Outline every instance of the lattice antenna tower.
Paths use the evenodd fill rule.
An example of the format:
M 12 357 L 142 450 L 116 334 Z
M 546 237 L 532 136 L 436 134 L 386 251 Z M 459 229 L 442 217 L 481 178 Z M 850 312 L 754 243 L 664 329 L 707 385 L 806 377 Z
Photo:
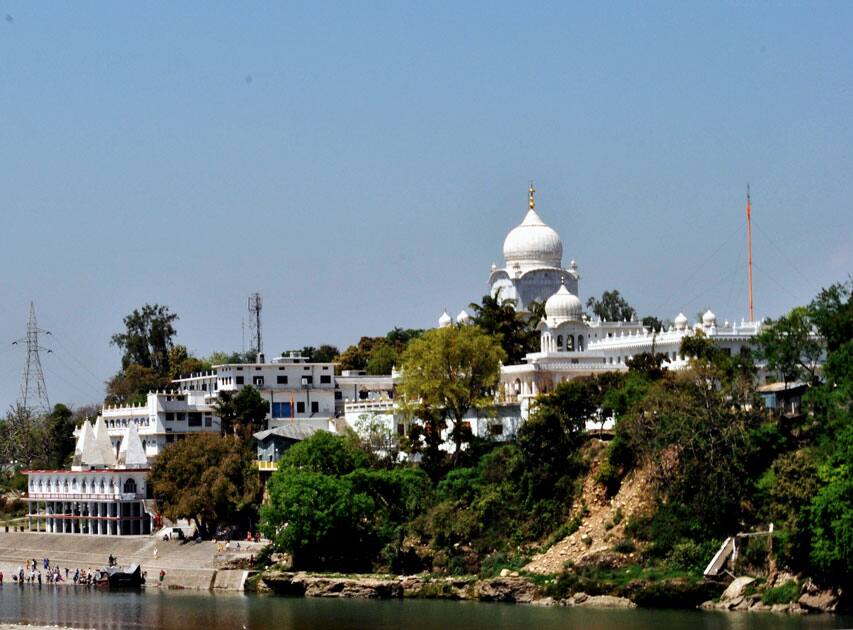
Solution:
M 19 403 L 21 407 L 34 411 L 47 413 L 51 411 L 45 380 L 39 353 L 43 351 L 47 353 L 53 352 L 49 349 L 39 345 L 39 334 L 50 335 L 50 331 L 45 330 L 38 327 L 33 303 L 31 301 L 26 336 L 14 341 L 13 345 L 26 345 L 27 355 L 21 380 Z
M 263 352 L 262 341 L 261 313 L 263 303 L 261 293 L 253 293 L 248 300 L 248 308 L 250 316 L 250 335 L 251 351 L 255 354 L 256 358 Z

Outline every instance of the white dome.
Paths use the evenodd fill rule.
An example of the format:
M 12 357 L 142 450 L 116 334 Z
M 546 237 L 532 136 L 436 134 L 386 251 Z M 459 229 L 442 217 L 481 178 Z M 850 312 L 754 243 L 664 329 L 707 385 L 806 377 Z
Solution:
M 471 317 L 464 308 L 457 316 L 456 320 L 458 324 L 463 324 L 468 325 L 471 321 Z
M 710 327 L 711 326 L 715 325 L 716 318 L 714 313 L 710 310 L 706 311 L 702 317 L 703 325 Z
M 674 321 L 675 326 L 677 330 L 683 330 L 687 327 L 688 321 L 685 315 L 680 312 L 676 317 Z
M 521 224 L 509 232 L 503 244 L 503 253 L 508 268 L 514 263 L 523 263 L 554 267 L 561 267 L 563 245 L 557 232 L 545 224 L 534 210 L 530 209 Z
M 448 313 L 445 310 L 439 318 L 438 323 L 439 327 L 442 328 L 449 327 L 452 323 L 452 319 Z
M 551 318 L 565 320 L 582 320 L 583 307 L 579 298 L 568 291 L 565 285 L 561 285 L 560 289 L 545 302 L 545 311 L 546 317 Z

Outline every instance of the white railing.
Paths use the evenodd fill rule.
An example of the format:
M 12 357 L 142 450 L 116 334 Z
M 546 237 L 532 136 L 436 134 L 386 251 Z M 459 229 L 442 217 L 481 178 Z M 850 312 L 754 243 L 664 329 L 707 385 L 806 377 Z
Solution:
M 394 401 L 387 400 L 389 401 L 375 401 L 353 402 L 345 402 L 345 412 L 368 411 L 393 411 L 395 407 Z

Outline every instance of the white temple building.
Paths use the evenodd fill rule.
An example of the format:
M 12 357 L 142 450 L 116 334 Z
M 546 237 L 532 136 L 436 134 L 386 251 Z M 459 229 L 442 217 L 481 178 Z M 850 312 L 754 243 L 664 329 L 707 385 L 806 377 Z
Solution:
M 148 461 L 135 425 L 131 423 L 126 429 L 117 450 L 112 445 L 104 419 L 99 417 L 94 427 L 86 420 L 78 432 L 71 470 L 32 470 L 22 471 L 28 476 L 28 526 L 31 531 L 96 535 L 144 535 L 153 532 L 157 518 L 151 507 L 147 486 Z
M 656 332 L 646 328 L 638 321 L 609 322 L 587 317 L 579 294 L 579 276 L 577 263 L 573 259 L 567 268 L 562 267 L 564 245 L 556 231 L 544 223 L 535 208 L 535 191 L 531 185 L 528 191 L 528 209 L 523 221 L 509 232 L 503 244 L 504 267 L 492 266 L 489 281 L 491 294 L 514 300 L 518 311 L 526 314 L 532 301 L 544 302 L 545 315 L 539 324 L 540 351 L 527 354 L 522 364 L 502 366 L 499 402 L 506 405 L 518 404 L 522 421 L 526 420 L 531 400 L 541 393 L 549 392 L 560 382 L 607 371 L 626 371 L 629 358 L 641 353 L 661 353 L 666 356 L 665 367 L 678 370 L 687 366 L 687 358 L 680 354 L 681 340 L 700 331 L 718 347 L 735 354 L 748 345 L 761 328 L 759 321 L 747 321 L 718 323 L 715 314 L 709 310 L 692 327 L 683 313 L 678 313 L 667 330 Z M 445 310 L 437 322 L 440 327 L 453 325 L 453 320 Z M 456 324 L 465 324 L 471 320 L 467 317 L 457 317 Z

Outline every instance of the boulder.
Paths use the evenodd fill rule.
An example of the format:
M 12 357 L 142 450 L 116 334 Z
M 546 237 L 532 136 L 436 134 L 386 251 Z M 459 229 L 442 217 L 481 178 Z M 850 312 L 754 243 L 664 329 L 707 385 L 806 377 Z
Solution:
M 521 577 L 499 577 L 486 580 L 480 580 L 474 584 L 474 593 L 479 600 L 484 601 L 527 603 L 533 602 L 538 596 L 538 588 L 531 582 Z
M 750 584 L 754 582 L 756 578 L 744 576 L 743 577 L 739 577 L 732 581 L 720 597 L 721 601 L 728 601 L 736 599 L 743 596 L 745 588 Z
M 580 603 L 576 600 L 574 605 L 584 607 L 617 608 L 636 608 L 636 604 L 627 598 L 607 595 L 599 595 L 597 596 L 586 596 Z
M 815 592 L 804 592 L 797 601 L 801 606 L 809 610 L 824 612 L 834 612 L 838 605 L 839 598 L 832 589 L 828 589 Z

